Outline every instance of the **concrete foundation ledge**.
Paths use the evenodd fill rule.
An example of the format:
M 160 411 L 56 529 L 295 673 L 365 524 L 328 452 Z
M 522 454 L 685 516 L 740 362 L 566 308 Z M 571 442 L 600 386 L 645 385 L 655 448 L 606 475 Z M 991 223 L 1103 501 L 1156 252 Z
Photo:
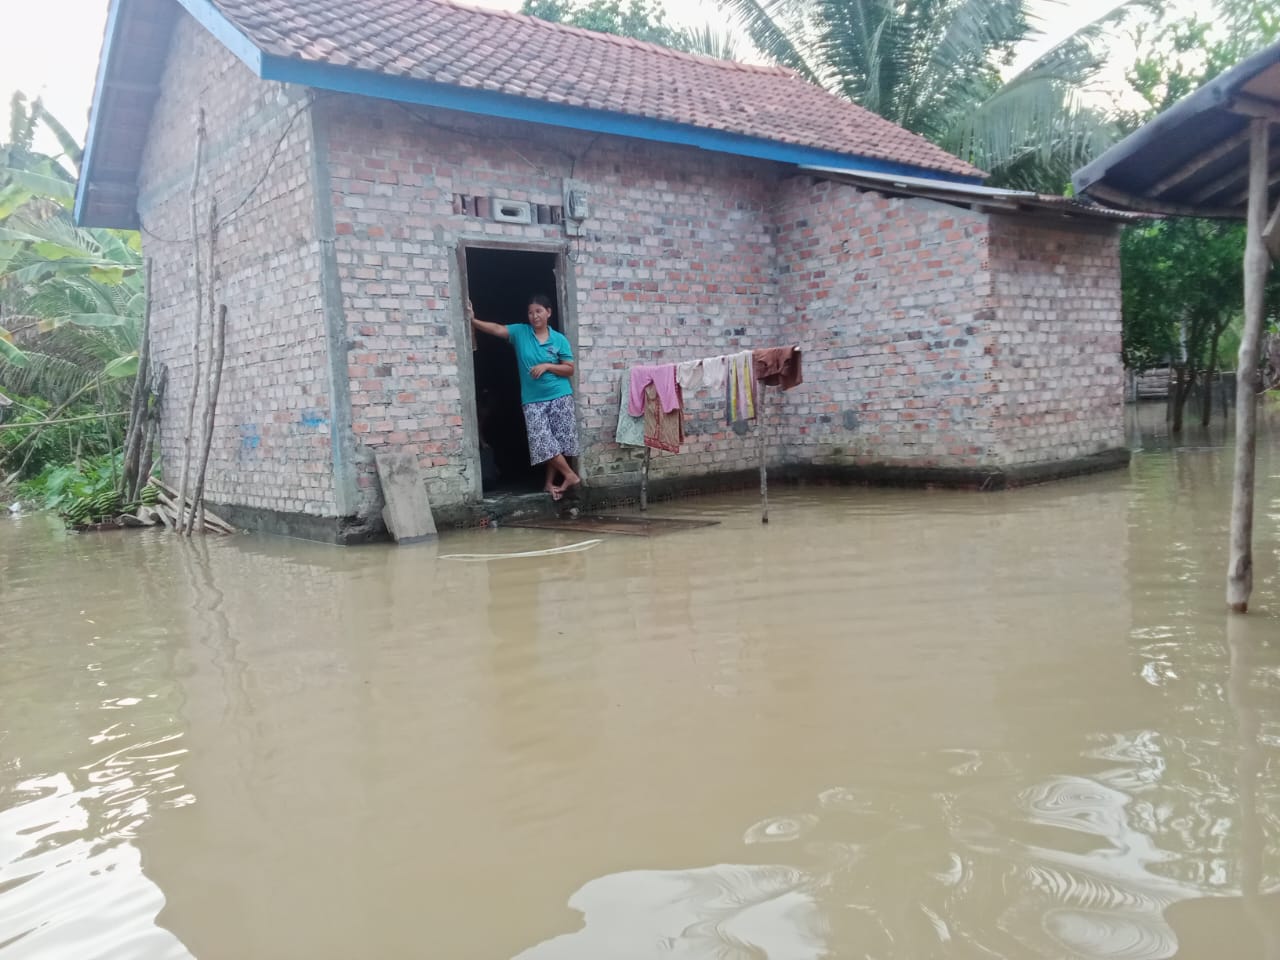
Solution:
M 388 540 L 388 536 L 380 518 L 376 521 L 355 517 L 325 517 L 246 506 L 210 503 L 209 508 L 220 517 L 240 529 L 249 532 L 342 545 L 354 545 Z
M 777 474 L 782 482 L 818 482 L 914 488 L 937 487 L 992 492 L 1126 468 L 1132 455 L 1127 448 L 1114 448 L 1082 457 L 1009 466 L 944 467 L 924 467 L 878 464 L 797 464 L 784 466 L 770 471 L 770 478 Z
M 987 492 L 1004 490 L 1124 468 L 1130 461 L 1130 450 L 1118 448 L 1078 458 L 1005 467 L 919 467 L 879 464 L 787 464 L 770 467 L 769 478 L 771 486 L 822 484 L 964 489 Z M 545 517 L 565 513 L 574 508 L 590 512 L 639 504 L 639 477 L 616 484 L 582 487 L 579 495 L 556 503 L 540 493 L 507 496 L 437 507 L 432 511 L 439 529 L 472 527 L 522 517 Z M 381 521 L 350 517 L 321 517 L 225 504 L 210 504 L 215 514 L 246 531 L 345 545 L 384 541 L 388 537 Z M 757 469 L 683 477 L 650 478 L 649 493 L 650 502 L 759 488 Z

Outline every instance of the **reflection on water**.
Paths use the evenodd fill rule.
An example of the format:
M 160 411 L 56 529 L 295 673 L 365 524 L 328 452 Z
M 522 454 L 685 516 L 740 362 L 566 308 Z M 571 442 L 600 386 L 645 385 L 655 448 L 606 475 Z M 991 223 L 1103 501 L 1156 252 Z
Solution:
M 1259 467 L 1255 613 L 1230 620 L 1221 612 L 1231 463 L 1221 426 L 1170 446 L 1149 410 L 1133 426 L 1138 455 L 1130 471 L 1002 495 L 856 490 L 781 491 L 766 529 L 749 494 L 662 506 L 660 514 L 717 518 L 721 525 L 652 539 L 612 537 L 588 552 L 470 564 L 437 560 L 441 555 L 538 551 L 583 539 L 544 531 L 475 531 L 422 547 L 347 549 L 255 538 L 182 544 L 152 533 L 68 537 L 37 516 L 0 524 L 0 957 L 519 957 L 531 960 L 594 958 L 1049 957 L 1280 960 L 1280 462 L 1272 422 Z
M 681 871 L 632 871 L 592 880 L 571 898 L 568 905 L 584 914 L 585 926 L 581 932 L 564 935 L 521 953 L 518 960 L 558 960 L 562 958 L 639 960 L 657 955 L 679 958 L 787 957 L 796 960 L 819 960 L 827 955 L 825 922 L 813 893 L 816 882 L 798 870 L 780 866 L 722 865 Z

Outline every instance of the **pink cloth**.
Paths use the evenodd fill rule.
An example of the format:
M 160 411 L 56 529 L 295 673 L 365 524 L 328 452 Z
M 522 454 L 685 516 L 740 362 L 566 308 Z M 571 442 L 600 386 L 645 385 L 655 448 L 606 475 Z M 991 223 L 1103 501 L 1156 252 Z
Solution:
M 651 366 L 636 366 L 630 370 L 629 403 L 629 413 L 633 416 L 643 416 L 645 405 L 645 388 L 650 384 L 654 384 L 663 413 L 670 413 L 681 408 L 681 399 L 677 389 L 676 368 L 674 364 Z

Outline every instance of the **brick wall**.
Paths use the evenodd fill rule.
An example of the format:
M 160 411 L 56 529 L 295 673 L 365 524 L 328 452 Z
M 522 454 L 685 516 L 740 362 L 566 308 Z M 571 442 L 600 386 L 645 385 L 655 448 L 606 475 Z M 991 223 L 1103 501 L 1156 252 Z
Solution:
M 560 204 L 562 179 L 571 176 L 590 185 L 591 214 L 585 235 L 569 249 L 574 316 L 566 318 L 578 359 L 577 394 L 587 476 L 597 486 L 637 479 L 639 455 L 614 445 L 620 376 L 634 363 L 678 360 L 773 344 L 778 338 L 777 292 L 771 238 L 775 166 L 676 148 L 436 111 L 333 98 L 322 101 L 342 298 L 351 345 L 348 367 L 355 433 L 366 452 L 359 476 L 363 504 L 376 501 L 369 451 L 386 449 L 418 451 L 434 505 L 457 503 L 478 493 L 478 470 L 465 426 L 474 402 L 461 375 L 471 355 L 451 274 L 460 238 L 564 244 L 561 226 L 490 223 L 455 211 L 453 195 L 495 196 L 546 205 Z M 679 457 L 656 456 L 653 476 L 745 469 L 755 463 L 754 445 L 724 429 L 719 399 L 701 395 L 686 397 L 689 442 Z
M 320 264 L 310 166 L 311 136 L 301 90 L 262 82 L 185 14 L 178 23 L 155 110 L 140 177 L 144 253 L 154 259 L 152 328 L 154 357 L 170 367 L 161 438 L 165 475 L 175 482 L 181 468 L 186 405 L 192 386 L 191 340 L 194 318 L 189 192 L 195 140 L 197 105 L 205 109 L 207 137 L 199 205 L 201 229 L 206 225 L 210 196 L 217 197 L 220 219 L 244 204 L 220 232 L 217 299 L 229 305 L 226 358 L 207 484 L 209 500 L 319 516 L 335 515 L 327 351 L 321 312 Z
M 990 253 L 994 314 L 990 327 L 994 349 L 991 372 L 997 390 L 991 397 L 997 455 L 1002 463 L 1011 465 L 1079 457 L 1124 446 L 1124 373 L 1121 356 L 1119 236 L 1116 228 L 1077 226 L 996 215 L 991 218 Z
M 805 344 L 809 383 L 785 396 L 784 457 L 792 462 L 967 467 L 994 463 L 995 437 L 989 409 L 992 332 L 989 327 L 991 278 L 987 263 L 989 225 L 985 215 L 927 200 L 890 198 L 843 184 L 797 175 L 780 186 L 777 203 L 777 246 L 783 319 L 789 338 Z
M 578 352 L 576 387 L 587 477 L 597 487 L 636 480 L 640 453 L 614 445 L 619 378 L 633 363 L 680 360 L 793 341 L 805 347 L 808 383 L 789 394 L 770 392 L 771 461 L 982 468 L 1060 459 L 1123 445 L 1116 239 L 1108 231 L 1057 229 L 918 199 L 897 199 L 793 173 L 769 162 L 323 93 L 307 109 L 301 91 L 258 80 L 186 16 L 177 28 L 141 174 L 144 245 L 155 261 L 155 352 L 172 371 L 162 439 L 167 471 L 176 475 L 190 372 L 192 317 L 188 196 L 197 103 L 207 109 L 209 182 L 223 212 L 240 207 L 219 237 L 220 299 L 230 306 L 227 364 L 208 485 L 211 500 L 322 517 L 375 511 L 379 501 L 372 454 L 382 449 L 417 453 L 435 506 L 459 505 L 479 494 L 470 347 L 459 300 L 457 249 L 460 240 L 531 244 L 565 253 L 564 326 Z M 688 445 L 680 456 L 656 456 L 654 478 L 746 470 L 756 464 L 756 443 L 724 428 L 720 397 L 687 396 Z M 454 201 L 458 194 L 560 205 L 563 179 L 587 183 L 592 207 L 584 236 L 567 244 L 560 224 L 504 224 L 469 216 Z

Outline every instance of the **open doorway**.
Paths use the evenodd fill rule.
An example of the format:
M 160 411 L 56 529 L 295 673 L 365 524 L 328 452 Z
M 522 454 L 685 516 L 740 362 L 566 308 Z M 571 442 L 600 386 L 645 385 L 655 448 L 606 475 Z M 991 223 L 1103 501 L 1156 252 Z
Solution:
M 487 496 L 543 491 L 545 480 L 544 469 L 530 464 L 514 350 L 508 342 L 478 333 L 473 354 L 483 493 Z M 563 333 L 564 329 L 556 272 L 557 253 L 469 246 L 465 248 L 465 283 L 477 316 L 494 323 L 525 323 L 528 299 L 535 294 L 546 294 L 554 304 L 551 327 Z

